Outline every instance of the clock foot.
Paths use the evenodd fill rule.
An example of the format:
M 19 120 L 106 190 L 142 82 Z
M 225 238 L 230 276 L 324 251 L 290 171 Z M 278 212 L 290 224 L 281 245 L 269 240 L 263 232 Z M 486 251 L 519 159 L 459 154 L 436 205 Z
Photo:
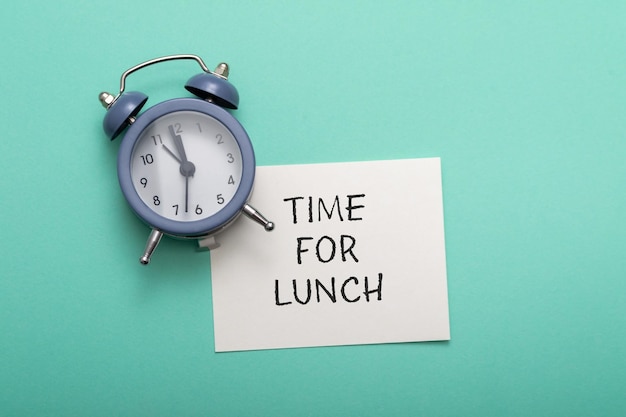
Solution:
M 264 227 L 266 231 L 270 231 L 274 229 L 274 223 L 268 220 L 259 212 L 251 206 L 249 204 L 245 204 L 243 208 L 243 213 L 245 214 L 250 218 L 258 223 Z
M 158 245 L 163 235 L 163 233 L 157 229 L 153 229 L 149 236 L 143 256 L 140 259 L 140 264 L 147 265 L 150 261 L 152 254 Z
M 220 245 L 215 238 L 215 236 L 206 236 L 208 237 L 199 238 L 198 241 L 198 250 L 203 251 L 212 250 L 218 248 Z

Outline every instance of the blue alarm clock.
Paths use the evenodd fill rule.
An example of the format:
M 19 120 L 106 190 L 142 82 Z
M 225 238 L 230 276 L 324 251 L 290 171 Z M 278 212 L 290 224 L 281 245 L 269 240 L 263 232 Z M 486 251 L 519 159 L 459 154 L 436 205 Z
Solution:
M 104 91 L 98 97 L 107 111 L 103 123 L 104 132 L 112 141 L 126 129 L 118 154 L 117 172 L 122 193 L 135 214 L 153 229 L 140 260 L 143 265 L 148 264 L 163 235 L 186 239 L 197 239 L 200 248 L 212 249 L 218 246 L 213 236 L 228 226 L 243 213 L 262 225 L 268 232 L 274 228 L 274 224 L 248 204 L 255 177 L 255 158 L 252 144 L 244 128 L 226 109 L 236 109 L 239 104 L 239 93 L 228 80 L 229 65 L 221 62 L 214 71 L 210 71 L 199 56 L 193 55 L 173 55 L 153 59 L 134 66 L 122 74 L 119 93 L 115 96 Z M 140 92 L 124 92 L 126 79 L 131 73 L 153 64 L 180 59 L 195 60 L 204 71 L 189 79 L 184 87 L 197 97 L 171 99 L 157 104 L 139 114 L 148 97 Z

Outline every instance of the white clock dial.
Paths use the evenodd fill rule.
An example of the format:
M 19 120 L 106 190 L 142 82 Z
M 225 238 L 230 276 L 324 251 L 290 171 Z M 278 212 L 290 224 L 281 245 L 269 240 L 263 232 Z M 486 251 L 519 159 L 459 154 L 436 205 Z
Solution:
M 137 140 L 131 156 L 131 174 L 133 186 L 144 204 L 157 214 L 171 220 L 183 222 L 202 220 L 215 214 L 225 207 L 235 194 L 242 178 L 242 157 L 239 145 L 228 128 L 211 116 L 195 111 L 176 111 L 165 115 L 155 120 L 145 128 Z

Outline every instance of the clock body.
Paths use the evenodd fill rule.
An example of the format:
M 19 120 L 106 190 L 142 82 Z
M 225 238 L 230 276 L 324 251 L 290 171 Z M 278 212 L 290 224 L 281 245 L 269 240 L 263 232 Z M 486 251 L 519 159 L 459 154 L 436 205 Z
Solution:
M 124 196 L 137 216 L 153 228 L 172 236 L 195 238 L 214 234 L 230 224 L 242 211 L 251 193 L 255 175 L 255 159 L 252 145 L 244 128 L 229 112 L 210 102 L 194 98 L 178 98 L 159 103 L 145 111 L 132 123 L 125 134 L 118 153 L 118 179 Z

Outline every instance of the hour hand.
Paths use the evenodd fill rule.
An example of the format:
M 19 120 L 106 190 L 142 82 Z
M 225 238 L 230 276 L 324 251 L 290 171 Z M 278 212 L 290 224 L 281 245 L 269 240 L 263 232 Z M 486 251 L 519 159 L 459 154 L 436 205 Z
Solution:
M 171 156 L 180 164 L 182 163 L 182 162 L 179 157 L 174 154 L 172 150 L 171 150 L 164 144 L 162 144 L 162 146 L 167 153 Z

